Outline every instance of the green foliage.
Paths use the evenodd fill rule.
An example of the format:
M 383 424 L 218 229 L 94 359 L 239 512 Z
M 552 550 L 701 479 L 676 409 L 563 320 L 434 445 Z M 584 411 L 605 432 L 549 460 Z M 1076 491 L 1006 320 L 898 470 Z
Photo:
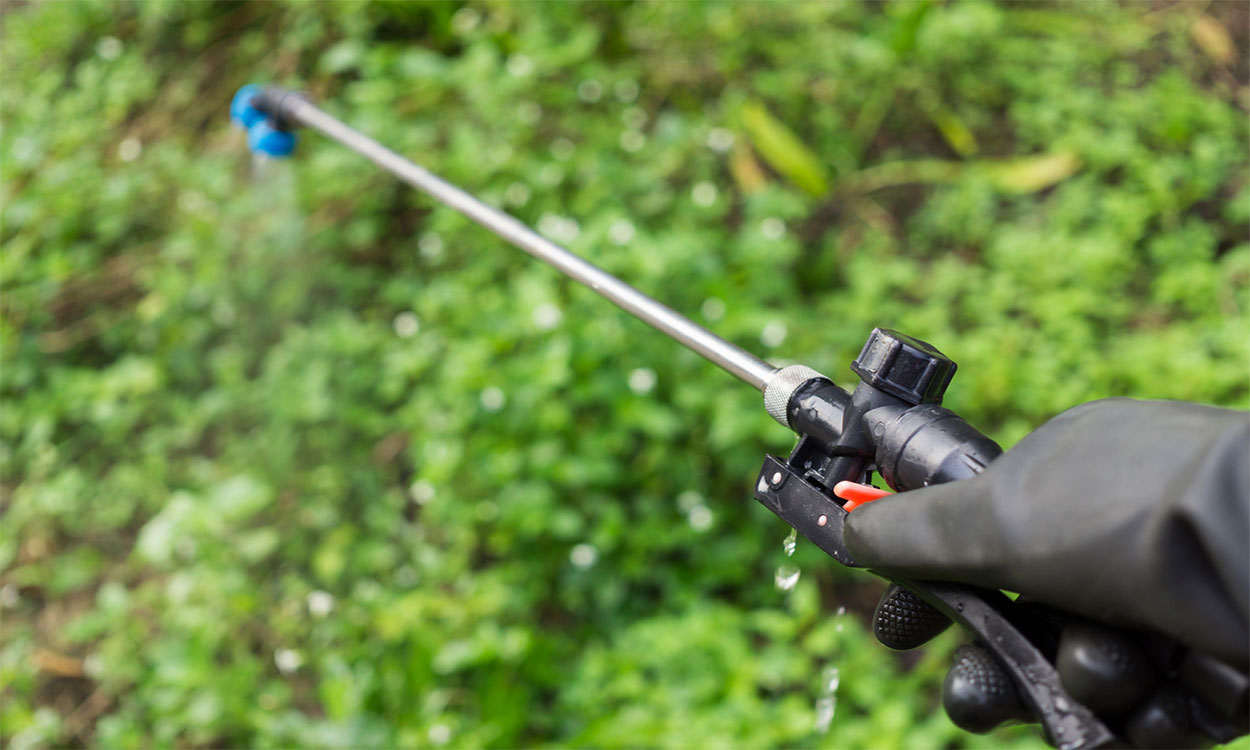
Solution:
M 933 342 L 961 363 L 947 403 L 1007 445 L 1061 409 L 1112 394 L 1247 406 L 1250 193 L 1241 63 L 1229 63 L 1221 21 L 1185 4 L 1159 10 L 1084 3 L 1045 6 L 959 2 L 763 4 L 215 4 L 150 1 L 19 4 L 4 10 L 0 340 L 2 356 L 0 740 L 7 746 L 804 746 L 1040 747 L 1029 728 L 976 737 L 957 732 L 937 708 L 937 688 L 956 633 L 917 655 L 897 656 L 876 645 L 865 626 L 879 584 L 801 546 L 799 586 L 784 596 L 772 583 L 784 527 L 749 496 L 762 454 L 787 450 L 790 437 L 763 414 L 756 395 L 635 321 L 329 142 L 307 135 L 291 164 L 252 165 L 225 111 L 240 84 L 272 80 L 309 89 L 332 112 L 773 362 L 803 361 L 840 378 L 872 325 L 896 327 Z M 827 735 L 811 729 L 825 667 L 840 668 L 837 714 Z

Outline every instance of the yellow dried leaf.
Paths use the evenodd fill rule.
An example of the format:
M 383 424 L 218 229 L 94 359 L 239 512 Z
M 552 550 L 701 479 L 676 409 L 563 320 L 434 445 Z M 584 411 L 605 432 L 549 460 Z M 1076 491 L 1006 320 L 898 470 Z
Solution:
M 1203 14 L 1198 17 L 1192 25 L 1190 30 L 1192 38 L 1201 51 L 1215 62 L 1224 65 L 1233 62 L 1236 53 L 1234 44 L 1228 30 L 1221 22 L 1209 15 Z
M 767 178 L 759 164 L 751 152 L 750 148 L 740 142 L 736 142 L 730 155 L 729 168 L 732 176 L 744 194 L 752 194 L 764 188 L 767 182 Z

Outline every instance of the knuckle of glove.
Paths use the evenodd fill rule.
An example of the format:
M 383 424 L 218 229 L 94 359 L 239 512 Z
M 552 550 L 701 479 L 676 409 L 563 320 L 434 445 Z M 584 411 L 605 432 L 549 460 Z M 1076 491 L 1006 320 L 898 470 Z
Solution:
M 989 652 L 979 646 L 967 645 L 957 650 L 954 664 L 949 671 L 942 687 L 942 704 L 953 723 L 965 730 L 976 733 L 985 733 L 1009 720 L 1028 721 L 1030 716 L 1020 699 L 1012 680 Z
M 894 650 L 907 650 L 915 648 L 927 642 L 950 626 L 952 621 L 907 589 L 892 583 L 879 601 L 873 616 L 873 632 L 880 643 Z

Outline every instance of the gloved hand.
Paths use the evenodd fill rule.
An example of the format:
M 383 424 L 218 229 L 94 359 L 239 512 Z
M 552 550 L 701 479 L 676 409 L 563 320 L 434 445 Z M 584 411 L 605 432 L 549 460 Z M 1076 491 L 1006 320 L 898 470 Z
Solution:
M 845 521 L 844 540 L 859 564 L 900 579 L 952 581 L 1020 593 L 1015 607 L 1038 625 L 1039 648 L 1056 662 L 1065 689 L 1134 745 L 1168 747 L 1226 741 L 1247 731 L 1246 676 L 1250 663 L 1250 414 L 1180 403 L 1114 399 L 1078 406 L 1040 427 L 974 479 L 903 493 L 855 509 Z M 957 725 L 984 732 L 1006 719 L 1027 719 L 1010 680 L 986 650 L 962 647 L 942 689 L 944 704 Z M 886 646 L 915 647 L 944 629 L 946 619 L 905 590 L 891 586 L 876 613 L 875 631 Z

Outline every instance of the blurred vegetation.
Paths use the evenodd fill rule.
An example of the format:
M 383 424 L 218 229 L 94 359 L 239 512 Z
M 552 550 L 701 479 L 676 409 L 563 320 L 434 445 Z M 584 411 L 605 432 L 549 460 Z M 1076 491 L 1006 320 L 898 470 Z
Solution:
M 1246 408 L 1249 359 L 1246 5 L 968 2 L 668 4 L 183 3 L 149 1 L 10 3 L 3 8 L 2 299 L 0 742 L 9 747 L 508 747 L 550 745 L 621 747 L 1040 747 L 1035 731 L 1018 727 L 980 738 L 958 732 L 939 710 L 936 691 L 958 633 L 917 654 L 895 655 L 874 643 L 866 623 L 880 585 L 800 543 L 798 586 L 784 594 L 772 582 L 786 528 L 750 497 L 763 453 L 785 453 L 792 439 L 764 415 L 756 393 L 332 143 L 307 134 L 291 164 L 254 165 L 225 115 L 239 85 L 270 80 L 305 88 L 346 120 L 775 363 L 801 361 L 853 383 L 847 367 L 872 325 L 892 326 L 933 342 L 961 363 L 947 403 L 1007 445 L 1067 406 L 1106 395 L 1185 399 Z M 840 669 L 836 715 L 827 734 L 812 730 L 823 670 Z

